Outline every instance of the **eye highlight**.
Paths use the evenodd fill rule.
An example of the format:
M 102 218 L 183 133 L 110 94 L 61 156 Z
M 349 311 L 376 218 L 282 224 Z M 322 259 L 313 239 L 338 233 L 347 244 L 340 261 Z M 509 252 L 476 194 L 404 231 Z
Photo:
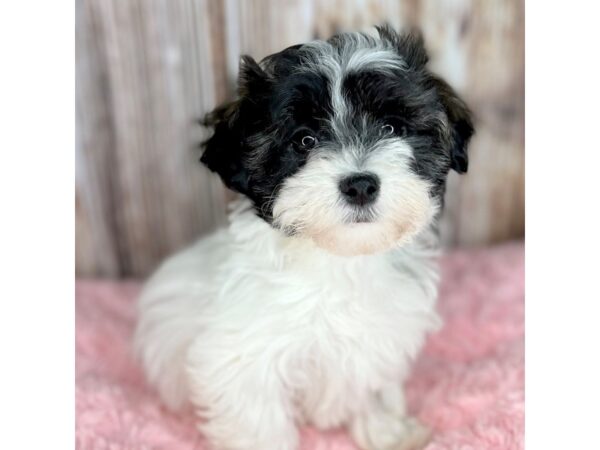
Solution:
M 390 124 L 385 124 L 380 128 L 382 136 L 389 136 L 393 135 L 395 130 L 394 128 L 395 127 Z
M 301 144 L 302 148 L 309 149 L 314 147 L 318 143 L 317 139 L 313 136 L 309 135 L 306 135 L 302 137 L 300 141 L 300 146 Z
M 295 131 L 290 141 L 294 148 L 298 152 L 303 153 L 317 146 L 319 142 L 315 132 L 311 128 L 305 127 L 301 127 Z
M 390 119 L 391 123 L 390 122 L 383 124 L 380 128 L 380 135 L 385 138 L 386 137 L 390 137 L 394 136 L 403 137 L 408 134 L 408 129 L 406 125 L 402 122 L 398 120 Z

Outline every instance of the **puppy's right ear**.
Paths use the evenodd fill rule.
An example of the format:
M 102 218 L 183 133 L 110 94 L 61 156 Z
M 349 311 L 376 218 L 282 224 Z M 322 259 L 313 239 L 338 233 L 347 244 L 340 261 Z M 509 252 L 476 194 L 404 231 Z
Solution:
M 205 126 L 214 128 L 214 134 L 201 145 L 204 149 L 200 161 L 212 171 L 218 174 L 227 187 L 243 194 L 247 192 L 249 181 L 249 174 L 245 166 L 245 157 L 248 150 L 246 138 L 253 133 L 257 118 L 261 117 L 259 109 L 268 89 L 269 80 L 267 75 L 250 56 L 242 56 L 240 63 L 240 69 L 238 93 L 238 99 L 220 106 L 213 111 L 207 114 L 202 122 Z
M 235 101 L 219 107 L 206 115 L 202 123 L 205 126 L 214 128 L 214 133 L 208 140 L 202 143 L 204 150 L 200 160 L 204 164 L 212 171 L 218 174 L 227 187 L 244 194 L 248 186 L 248 175 L 243 166 L 243 142 L 239 117 L 240 101 Z

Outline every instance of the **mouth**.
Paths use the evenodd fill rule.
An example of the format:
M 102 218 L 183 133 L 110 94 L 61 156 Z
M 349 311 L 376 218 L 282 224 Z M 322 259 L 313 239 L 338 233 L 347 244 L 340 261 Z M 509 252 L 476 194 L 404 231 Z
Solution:
M 370 223 L 374 221 L 376 217 L 376 215 L 372 208 L 367 208 L 361 207 L 359 208 L 354 208 L 349 214 L 345 223 L 349 224 Z

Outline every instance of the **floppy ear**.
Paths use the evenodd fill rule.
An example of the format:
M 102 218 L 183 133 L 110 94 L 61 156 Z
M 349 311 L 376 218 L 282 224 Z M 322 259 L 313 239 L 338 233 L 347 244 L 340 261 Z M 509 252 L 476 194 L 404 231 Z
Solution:
M 238 99 L 219 107 L 207 114 L 202 122 L 205 126 L 214 128 L 214 134 L 201 145 L 204 149 L 200 161 L 212 171 L 218 174 L 227 187 L 241 193 L 246 193 L 248 189 L 249 175 L 244 163 L 245 155 L 248 150 L 245 139 L 260 114 L 258 110 L 261 96 L 265 93 L 268 82 L 267 75 L 250 56 L 242 56 L 240 63 L 240 69 L 238 95 Z
M 469 141 L 474 132 L 471 113 L 466 105 L 446 82 L 432 74 L 432 79 L 449 121 L 450 131 L 450 148 L 451 168 L 460 173 L 465 173 L 468 168 L 468 160 L 467 149 Z M 381 39 L 393 46 L 406 62 L 409 70 L 424 70 L 429 58 L 425 48 L 422 32 L 417 28 L 410 29 L 406 32 L 398 34 L 388 24 L 376 27 Z
M 218 108 L 206 115 L 202 123 L 208 127 L 214 127 L 214 132 L 211 138 L 201 144 L 204 149 L 200 161 L 212 171 L 218 174 L 226 186 L 231 189 L 243 193 L 247 188 L 247 173 L 242 164 L 243 145 L 239 123 L 239 101 L 234 101 Z
M 471 112 L 463 100 L 459 97 L 451 86 L 443 80 L 433 75 L 433 79 L 437 89 L 439 97 L 442 103 L 449 121 L 450 133 L 450 150 L 451 168 L 460 173 L 465 173 L 468 169 L 468 156 L 467 149 L 474 130 Z

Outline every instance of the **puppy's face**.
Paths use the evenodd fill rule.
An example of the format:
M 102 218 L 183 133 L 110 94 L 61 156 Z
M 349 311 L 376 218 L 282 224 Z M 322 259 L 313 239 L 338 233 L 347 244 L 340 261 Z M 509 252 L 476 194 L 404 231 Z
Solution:
M 309 237 L 319 246 L 337 254 L 352 255 L 382 251 L 406 242 L 430 223 L 441 204 L 447 172 L 452 168 L 465 173 L 468 162 L 466 148 L 473 131 L 469 110 L 447 84 L 426 70 L 427 57 L 420 37 L 411 34 L 399 36 L 389 28 L 379 28 L 379 39 L 356 33 L 338 35 L 325 42 L 320 41 L 292 47 L 266 58 L 258 64 L 248 57 L 243 58 L 240 76 L 239 99 L 209 114 L 207 123 L 215 127 L 215 133 L 206 143 L 202 161 L 221 176 L 227 186 L 245 195 L 251 200 L 260 216 L 285 233 Z

